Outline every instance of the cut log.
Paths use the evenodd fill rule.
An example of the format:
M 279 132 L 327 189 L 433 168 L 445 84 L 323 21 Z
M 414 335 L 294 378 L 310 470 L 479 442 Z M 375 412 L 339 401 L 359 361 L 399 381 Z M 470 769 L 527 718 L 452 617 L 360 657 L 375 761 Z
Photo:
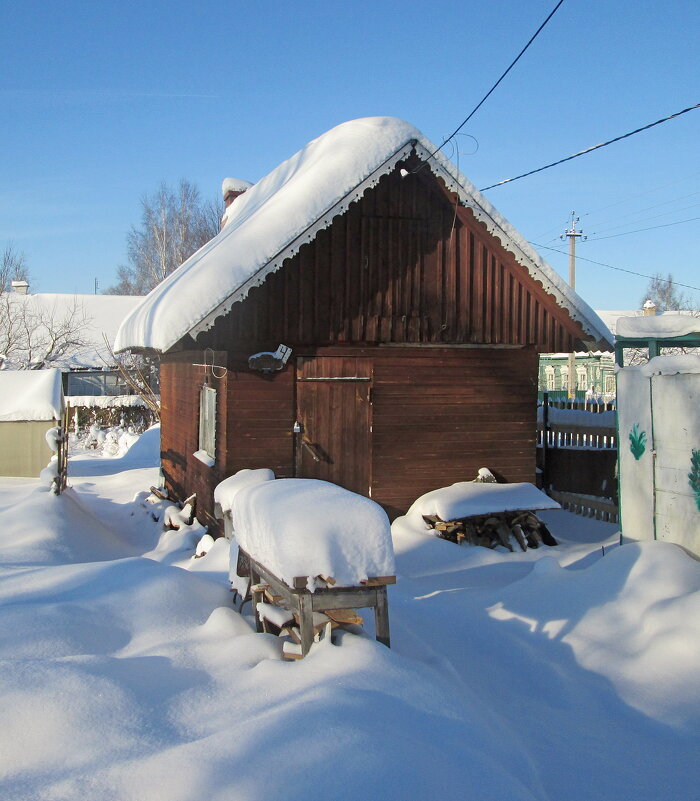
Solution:
M 527 550 L 527 542 L 520 524 L 516 524 L 511 527 L 511 532 L 520 546 L 523 552 Z
M 353 609 L 338 609 L 334 610 L 327 610 L 325 614 L 334 623 L 340 625 L 363 625 L 363 618 Z

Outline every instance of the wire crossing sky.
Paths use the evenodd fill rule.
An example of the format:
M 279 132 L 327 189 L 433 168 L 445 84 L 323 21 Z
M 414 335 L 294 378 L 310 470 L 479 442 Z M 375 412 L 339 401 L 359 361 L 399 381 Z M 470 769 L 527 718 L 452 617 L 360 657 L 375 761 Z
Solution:
M 676 0 L 660 5 L 627 0 L 499 0 L 498 4 L 437 0 L 430 5 L 384 0 L 358 0 L 351 4 L 304 0 L 291 4 L 261 0 L 257 4 L 173 1 L 166 6 L 137 1 L 46 4 L 37 0 L 0 4 L 0 75 L 2 179 L 0 186 L 0 249 L 10 241 L 28 257 L 32 291 L 89 293 L 115 284 L 118 265 L 127 263 L 127 232 L 141 220 L 140 199 L 164 182 L 174 187 L 182 177 L 198 186 L 204 198 L 220 198 L 221 182 L 227 175 L 256 182 L 314 138 L 344 120 L 386 114 L 408 120 L 436 144 L 450 139 L 451 158 L 475 186 L 493 185 L 494 177 L 553 162 L 563 153 L 577 154 L 583 142 L 600 142 L 612 132 L 633 132 L 641 122 L 690 105 L 691 76 L 700 75 L 700 4 Z M 699 220 L 674 199 L 700 191 L 700 114 L 685 114 L 615 144 L 498 187 L 489 198 L 523 237 L 539 242 L 562 234 L 573 208 L 590 238 L 578 246 L 577 291 L 592 308 L 638 308 L 650 275 L 672 273 L 678 282 L 697 287 Z M 654 203 L 670 212 L 656 222 L 634 211 Z M 547 250 L 547 260 L 566 278 L 567 256 Z M 603 264 L 628 268 L 641 276 L 617 273 Z
M 530 171 L 511 178 L 505 179 L 479 190 L 483 192 L 535 174 L 592 152 L 627 138 L 678 117 L 691 111 L 700 108 L 700 104 L 697 104 L 627 133 L 609 140 L 584 149 L 574 154 Z

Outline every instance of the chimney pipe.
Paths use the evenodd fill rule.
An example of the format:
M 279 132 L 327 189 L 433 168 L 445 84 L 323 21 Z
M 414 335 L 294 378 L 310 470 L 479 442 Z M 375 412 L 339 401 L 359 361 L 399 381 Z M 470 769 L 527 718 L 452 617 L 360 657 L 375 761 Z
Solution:
M 222 184 L 222 193 L 225 205 L 225 210 L 221 222 L 221 228 L 223 229 L 228 221 L 229 217 L 229 210 L 234 201 L 242 194 L 250 188 L 253 184 L 243 179 L 229 178 L 225 178 Z
M 29 292 L 29 283 L 25 280 L 12 280 L 11 285 L 12 291 L 18 294 L 27 295 Z
M 643 305 L 643 316 L 655 316 L 657 312 L 657 307 L 655 303 L 651 299 L 647 299 Z

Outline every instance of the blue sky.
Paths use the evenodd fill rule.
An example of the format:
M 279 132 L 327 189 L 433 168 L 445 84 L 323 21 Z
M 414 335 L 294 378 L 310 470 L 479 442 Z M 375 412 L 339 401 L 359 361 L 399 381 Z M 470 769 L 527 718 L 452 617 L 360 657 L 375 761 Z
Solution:
M 555 5 L 555 0 L 435 0 L 431 4 L 382 0 L 346 2 L 131 2 L 42 2 L 5 0 L 0 11 L 0 107 L 3 113 L 0 128 L 0 248 L 10 239 L 27 255 L 36 291 L 93 292 L 95 278 L 104 289 L 116 280 L 116 266 L 126 261 L 126 232 L 140 217 L 140 199 L 164 180 L 174 185 L 182 176 L 195 183 L 205 197 L 216 197 L 225 175 L 257 180 L 311 139 L 344 120 L 371 115 L 394 115 L 410 121 L 437 144 L 450 134 L 478 102 Z M 526 171 L 698 103 L 700 4 L 673 0 L 664 4 L 606 0 L 566 0 L 526 54 L 468 124 L 446 151 L 478 188 Z M 672 272 L 677 281 L 700 287 L 698 238 L 700 219 L 700 114 L 700 109 L 591 155 L 486 193 L 490 201 L 531 241 L 565 251 L 567 245 L 559 239 L 574 208 L 589 239 L 578 246 L 579 256 L 644 274 Z M 577 269 L 577 290 L 594 309 L 636 308 L 648 280 L 580 260 Z M 568 256 L 541 249 L 552 266 L 566 277 Z M 700 306 L 700 291 L 687 291 Z

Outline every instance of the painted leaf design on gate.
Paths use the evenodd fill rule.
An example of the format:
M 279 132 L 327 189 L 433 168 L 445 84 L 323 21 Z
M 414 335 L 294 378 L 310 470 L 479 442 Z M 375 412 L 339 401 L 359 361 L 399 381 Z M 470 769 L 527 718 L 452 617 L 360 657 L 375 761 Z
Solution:
M 646 448 L 646 444 L 647 436 L 645 431 L 639 431 L 639 424 L 635 422 L 629 434 L 630 446 L 631 452 L 636 460 L 639 460 L 644 453 Z
M 691 471 L 688 475 L 690 486 L 694 494 L 697 508 L 700 512 L 700 449 L 693 449 L 691 457 Z

